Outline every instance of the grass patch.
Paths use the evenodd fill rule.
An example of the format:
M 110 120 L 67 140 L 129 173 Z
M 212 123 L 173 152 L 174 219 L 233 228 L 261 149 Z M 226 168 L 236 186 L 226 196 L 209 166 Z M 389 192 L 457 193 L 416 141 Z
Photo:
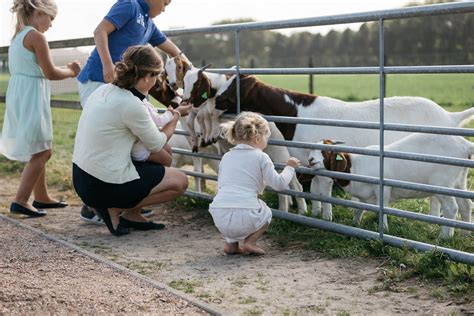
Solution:
M 196 288 L 201 286 L 201 282 L 196 280 L 191 280 L 179 279 L 181 280 L 176 280 L 169 283 L 168 285 L 173 288 L 184 292 L 185 293 L 194 293 L 196 289 Z

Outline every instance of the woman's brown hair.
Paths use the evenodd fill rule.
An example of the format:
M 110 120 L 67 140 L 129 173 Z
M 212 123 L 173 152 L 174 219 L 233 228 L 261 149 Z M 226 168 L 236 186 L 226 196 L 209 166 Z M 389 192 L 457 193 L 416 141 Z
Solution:
M 163 70 L 163 61 L 159 54 L 151 46 L 145 45 L 130 46 L 124 53 L 122 61 L 116 63 L 115 68 L 116 77 L 113 84 L 121 88 L 129 89 L 134 87 L 140 79 L 145 77 L 149 74 L 154 75 L 158 75 Z

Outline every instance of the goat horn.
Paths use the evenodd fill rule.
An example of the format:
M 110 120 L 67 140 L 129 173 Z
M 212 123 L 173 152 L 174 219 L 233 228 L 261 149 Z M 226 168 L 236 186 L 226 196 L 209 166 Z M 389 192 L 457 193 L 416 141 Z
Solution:
M 199 69 L 199 73 L 201 73 L 205 70 L 211 66 L 212 66 L 212 64 L 208 64 Z
M 333 145 L 345 144 L 345 141 L 335 140 L 334 142 L 333 140 Z

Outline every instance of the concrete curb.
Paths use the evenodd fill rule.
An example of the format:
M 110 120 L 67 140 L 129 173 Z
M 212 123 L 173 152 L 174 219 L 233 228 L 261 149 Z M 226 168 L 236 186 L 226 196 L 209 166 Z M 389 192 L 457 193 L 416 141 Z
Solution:
M 59 244 L 67 248 L 72 249 L 100 263 L 102 263 L 114 269 L 127 274 L 134 278 L 144 282 L 157 289 L 169 292 L 178 297 L 206 311 L 212 315 L 224 315 L 224 313 L 207 304 L 196 299 L 182 292 L 168 286 L 162 283 L 145 276 L 109 260 L 99 255 L 95 254 L 67 241 L 56 238 L 41 231 L 40 230 L 24 224 L 17 220 L 11 218 L 0 213 L 0 220 L 10 223 L 14 225 L 33 232 L 51 241 Z

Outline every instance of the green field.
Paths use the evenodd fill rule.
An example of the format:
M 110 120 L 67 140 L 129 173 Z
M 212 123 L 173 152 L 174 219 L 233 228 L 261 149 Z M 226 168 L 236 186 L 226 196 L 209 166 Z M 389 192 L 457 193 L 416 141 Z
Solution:
M 411 75 L 388 75 L 386 81 L 386 96 L 420 96 L 429 98 L 451 111 L 457 111 L 462 108 L 474 106 L 474 74 L 425 74 Z M 359 101 L 371 99 L 375 99 L 379 97 L 379 79 L 377 75 L 314 75 L 313 90 L 316 95 L 327 96 L 341 99 L 349 101 Z M 298 91 L 303 92 L 309 92 L 308 81 L 309 83 L 308 75 L 289 75 L 285 76 L 281 75 L 258 76 L 264 81 L 276 86 Z M 8 75 L 4 74 L 0 74 L 0 95 L 4 95 L 7 87 Z M 52 96 L 55 99 L 77 100 L 77 95 L 71 94 L 59 96 Z
M 474 106 L 474 74 L 440 74 L 436 75 L 424 74 L 418 75 L 388 75 L 386 79 L 386 96 L 422 96 L 433 100 L 439 104 L 445 107 L 450 111 L 457 111 L 460 109 Z M 379 77 L 376 75 L 315 75 L 313 81 L 313 90 L 316 95 L 326 96 L 351 101 L 360 101 L 379 98 Z M 280 76 L 267 76 L 260 76 L 261 79 L 273 85 L 302 92 L 309 92 L 308 75 Z
M 304 245 L 305 249 L 320 251 L 330 256 L 345 257 L 370 257 L 383 258 L 389 269 L 387 280 L 390 284 L 413 275 L 420 275 L 425 278 L 434 278 L 440 280 L 447 285 L 446 292 L 463 295 L 467 293 L 474 294 L 474 267 L 453 263 L 437 253 L 421 254 L 403 249 L 385 246 L 378 242 L 370 242 L 300 226 L 289 222 L 277 220 L 270 226 L 269 235 L 283 246 L 295 244 Z M 395 75 L 387 77 L 387 96 L 403 95 L 420 96 L 431 98 L 449 111 L 457 111 L 474 106 L 474 75 L 453 75 Z M 64 189 L 72 190 L 70 177 L 71 169 L 72 148 L 80 111 L 54 108 L 53 113 L 54 139 L 54 155 L 48 166 L 48 184 Z M 378 98 L 378 76 L 372 75 L 356 76 L 348 75 L 314 76 L 314 94 L 354 101 Z M 389 217 L 390 234 L 398 236 L 469 252 L 474 252 L 474 237 L 460 237 L 457 231 L 453 240 L 443 241 L 438 239 L 439 226 L 399 218 Z M 308 76 L 259 76 L 265 81 L 276 86 L 303 92 L 308 92 Z M 410 200 L 398 203 L 392 207 L 418 212 L 428 213 L 428 200 Z M 23 165 L 0 157 L 0 174 L 20 174 Z M 344 207 L 334 206 L 334 222 L 351 225 L 351 213 Z M 367 214 L 362 223 L 362 228 L 377 231 L 377 214 Z M 273 194 L 265 194 L 265 198 L 271 207 L 277 207 L 277 201 Z M 207 203 L 193 200 L 179 199 L 184 203 L 197 203 L 196 207 L 206 207 Z M 3 123 L 5 104 L 0 102 L 0 130 Z M 4 93 L 1 89 L 6 86 L 6 78 L 0 75 L 0 96 Z M 472 171 L 469 178 L 469 190 L 473 190 L 474 176 Z M 67 94 L 67 100 L 77 99 L 77 94 Z M 409 268 L 403 272 L 397 268 L 401 263 Z M 54 99 L 61 99 L 65 96 L 53 96 Z M 468 127 L 474 127 L 473 121 Z M 341 192 L 335 192 L 341 197 Z

